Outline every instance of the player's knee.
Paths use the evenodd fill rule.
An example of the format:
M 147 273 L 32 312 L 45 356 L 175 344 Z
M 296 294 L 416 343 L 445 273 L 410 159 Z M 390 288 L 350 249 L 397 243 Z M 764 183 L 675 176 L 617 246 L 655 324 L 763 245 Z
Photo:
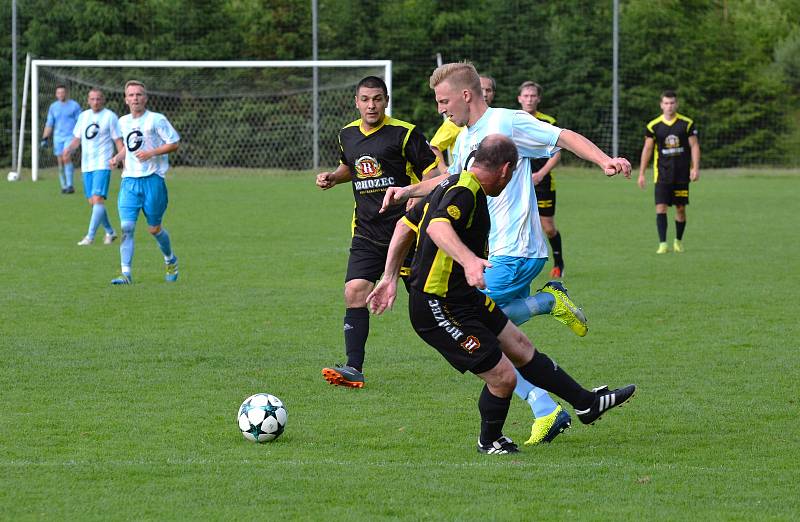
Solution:
M 357 308 L 366 306 L 366 298 L 371 290 L 371 286 L 366 281 L 358 282 L 361 280 L 352 280 L 345 283 L 344 295 L 346 306 L 349 308 Z
M 495 369 L 499 370 L 495 373 L 491 383 L 489 383 L 492 389 L 492 393 L 499 397 L 507 397 L 511 395 L 515 389 L 517 380 L 516 373 L 512 364 L 507 358 L 502 358 Z
M 156 225 L 152 226 L 148 226 L 148 230 L 151 235 L 155 235 L 159 233 L 161 230 L 161 225 Z
M 135 226 L 136 226 L 135 222 L 129 221 L 121 221 L 121 228 L 123 236 L 123 241 L 127 235 L 132 237 L 135 231 Z
M 104 198 L 101 196 L 97 195 L 93 195 L 90 199 L 90 203 L 93 205 L 104 204 Z

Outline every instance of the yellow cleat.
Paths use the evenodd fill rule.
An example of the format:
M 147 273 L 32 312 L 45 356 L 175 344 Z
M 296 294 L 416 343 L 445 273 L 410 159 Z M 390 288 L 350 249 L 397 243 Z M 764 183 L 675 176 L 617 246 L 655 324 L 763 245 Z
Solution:
M 542 417 L 536 418 L 532 426 L 531 433 L 531 437 L 523 444 L 528 445 L 534 445 L 542 443 L 548 443 L 571 426 L 571 419 L 569 413 L 564 411 L 560 404 L 551 414 Z
M 673 243 L 673 248 L 674 252 L 678 253 L 682 253 L 684 252 L 684 248 L 681 240 L 675 239 Z
M 656 254 L 665 254 L 669 252 L 667 243 L 665 242 L 661 242 L 656 252 Z
M 558 281 L 550 281 L 539 291 L 549 293 L 555 297 L 555 303 L 550 313 L 553 316 L 559 321 L 566 325 L 576 334 L 581 337 L 585 336 L 588 331 L 587 320 L 585 315 L 581 309 L 574 304 L 568 296 L 566 288 Z

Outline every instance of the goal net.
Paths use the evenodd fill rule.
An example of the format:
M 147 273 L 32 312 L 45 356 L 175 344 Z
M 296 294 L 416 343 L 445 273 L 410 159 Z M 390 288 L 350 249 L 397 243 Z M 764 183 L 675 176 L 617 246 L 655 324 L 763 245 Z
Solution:
M 97 87 L 104 91 L 107 107 L 121 116 L 128 113 L 124 100 L 123 86 L 128 79 L 138 79 L 146 85 L 148 94 L 148 109 L 165 114 L 181 136 L 181 148 L 170 157 L 170 164 L 201 167 L 268 168 L 287 170 L 305 170 L 338 164 L 338 129 L 358 118 L 354 103 L 355 85 L 365 76 L 372 75 L 384 78 L 391 93 L 391 60 L 351 61 L 258 61 L 224 62 L 33 60 L 31 72 L 31 155 L 32 179 L 37 179 L 39 169 L 56 166 L 56 160 L 51 149 L 39 150 L 39 141 L 57 84 L 68 86 L 70 97 L 85 107 L 89 89 Z

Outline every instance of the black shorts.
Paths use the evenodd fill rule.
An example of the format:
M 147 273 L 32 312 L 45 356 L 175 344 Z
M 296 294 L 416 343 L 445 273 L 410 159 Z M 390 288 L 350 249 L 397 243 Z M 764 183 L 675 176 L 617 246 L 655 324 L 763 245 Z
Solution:
M 379 279 L 383 273 L 388 252 L 388 242 L 385 246 L 381 244 L 360 236 L 353 236 L 351 243 L 345 282 L 356 279 L 362 279 L 370 281 L 374 283 Z M 410 272 L 409 268 L 413 257 L 413 248 L 401 267 L 400 275 L 405 279 Z
M 503 356 L 497 337 L 507 324 L 508 319 L 492 299 L 476 290 L 468 297 L 456 299 L 448 299 L 411 289 L 409 295 L 409 310 L 411 322 L 416 332 L 424 341 L 438 350 L 441 354 L 454 368 L 462 373 L 469 371 L 478 374 L 494 368 Z
M 665 204 L 669 206 L 677 205 L 678 206 L 684 206 L 689 204 L 689 183 L 655 183 L 655 204 Z
M 535 187 L 534 186 L 538 205 L 538 211 L 540 216 L 551 217 L 555 215 L 556 205 L 556 192 L 554 182 L 550 173 L 548 173 Z

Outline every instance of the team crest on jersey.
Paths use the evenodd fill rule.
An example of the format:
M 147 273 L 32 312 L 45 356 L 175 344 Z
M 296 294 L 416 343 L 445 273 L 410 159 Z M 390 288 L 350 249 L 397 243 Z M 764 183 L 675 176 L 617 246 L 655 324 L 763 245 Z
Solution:
M 356 176 L 361 179 L 368 178 L 374 178 L 382 176 L 382 170 L 378 161 L 370 156 L 366 155 L 358 158 L 355 162 Z
M 94 122 L 91 123 L 91 124 L 86 127 L 84 135 L 87 139 L 93 139 L 99 132 L 99 127 L 98 123 Z
M 470 334 L 460 345 L 464 350 L 471 354 L 480 347 L 480 340 Z
M 460 210 L 457 206 L 453 205 L 449 205 L 446 210 L 447 210 L 448 215 L 450 215 L 454 220 L 458 220 L 461 216 L 461 214 Z
M 684 149 L 681 146 L 679 137 L 675 135 L 671 134 L 665 137 L 664 144 L 664 149 L 662 149 L 662 154 L 667 155 L 671 155 L 678 154 L 682 153 Z

